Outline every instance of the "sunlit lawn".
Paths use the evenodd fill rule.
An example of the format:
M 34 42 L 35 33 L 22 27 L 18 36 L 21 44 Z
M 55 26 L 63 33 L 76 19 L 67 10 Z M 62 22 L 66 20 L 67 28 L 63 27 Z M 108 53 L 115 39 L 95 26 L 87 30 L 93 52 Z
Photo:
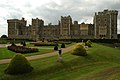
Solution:
M 41 46 L 43 47 L 39 46 L 34 46 L 33 44 L 29 44 L 28 42 L 27 46 L 30 47 L 35 47 L 39 49 L 39 52 L 29 53 L 23 54 L 26 56 L 30 56 L 34 55 L 43 54 L 51 52 L 54 52 L 54 46 Z M 14 54 L 17 54 L 15 52 L 8 50 L 6 49 L 8 48 L 0 48 L 0 60 L 3 59 L 11 58 Z M 66 45 L 66 47 L 69 47 L 75 44 L 76 43 L 74 43 Z M 60 48 L 60 45 L 59 46 Z
M 14 54 L 17 54 L 15 52 L 11 51 L 6 48 L 0 48 L 0 60 L 3 59 L 11 58 Z M 53 49 L 44 49 L 38 48 L 39 50 L 39 52 L 29 53 L 24 54 L 25 56 L 29 56 L 34 55 L 43 54 L 51 52 L 55 52 L 54 51 Z
M 63 61 L 63 63 L 61 63 L 57 62 L 58 58 L 58 56 L 50 57 L 48 57 L 40 59 L 30 61 L 31 64 L 34 68 L 33 72 L 26 74 L 22 75 L 18 75 L 14 76 L 4 74 L 4 71 L 7 66 L 7 64 L 0 65 L 0 80 L 35 80 L 119 80 L 120 72 L 120 50 L 118 49 L 113 48 L 98 44 L 93 44 L 93 46 L 92 47 L 87 49 L 88 56 L 85 57 L 72 55 L 70 53 L 72 52 L 69 52 L 65 54 L 62 55 Z

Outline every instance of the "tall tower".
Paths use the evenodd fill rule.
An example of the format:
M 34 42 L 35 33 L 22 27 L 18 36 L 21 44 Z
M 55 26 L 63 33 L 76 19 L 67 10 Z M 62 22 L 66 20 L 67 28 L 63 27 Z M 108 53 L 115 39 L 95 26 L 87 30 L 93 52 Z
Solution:
M 41 38 L 42 28 L 44 25 L 44 21 L 40 19 L 36 18 L 37 19 L 32 19 L 32 26 L 31 33 L 32 31 L 31 36 L 32 34 L 32 40 L 35 40 L 36 41 L 40 39 Z
M 95 38 L 98 39 L 117 39 L 117 19 L 118 11 L 116 10 L 105 10 L 102 12 L 95 13 L 94 19 L 93 23 L 94 21 L 95 31 Z
M 24 31 L 23 30 L 26 26 L 27 21 L 24 20 L 24 18 L 20 19 L 22 20 L 14 19 L 7 20 L 8 26 L 8 38 L 13 39 L 19 39 L 21 35 L 24 35 Z
M 73 25 L 72 23 L 71 32 L 71 38 L 74 39 L 79 39 L 80 37 L 80 25 L 79 27 L 78 21 L 74 21 Z
M 71 38 L 71 32 L 72 20 L 71 16 L 63 17 L 62 15 L 61 17 L 60 30 L 60 37 L 66 39 Z

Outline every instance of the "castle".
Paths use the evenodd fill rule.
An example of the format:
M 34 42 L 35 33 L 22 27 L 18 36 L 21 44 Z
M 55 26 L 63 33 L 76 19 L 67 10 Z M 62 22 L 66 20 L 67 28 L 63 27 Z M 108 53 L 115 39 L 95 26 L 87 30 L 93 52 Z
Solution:
M 58 25 L 52 25 L 50 22 L 48 25 L 44 25 L 44 21 L 41 19 L 35 18 L 37 19 L 32 19 L 32 24 L 28 26 L 26 26 L 27 22 L 24 18 L 20 19 L 22 20 L 14 19 L 7 20 L 8 24 L 8 38 L 11 39 L 28 39 L 38 41 L 44 39 L 48 40 L 65 39 L 117 39 L 117 19 L 118 11 L 116 10 L 105 10 L 102 12 L 95 13 L 94 17 L 93 24 L 85 24 L 84 22 L 80 24 L 78 24 L 78 21 L 76 21 L 72 22 L 72 20 L 71 16 L 64 16 L 66 17 L 61 16 L 61 20 L 58 23 Z

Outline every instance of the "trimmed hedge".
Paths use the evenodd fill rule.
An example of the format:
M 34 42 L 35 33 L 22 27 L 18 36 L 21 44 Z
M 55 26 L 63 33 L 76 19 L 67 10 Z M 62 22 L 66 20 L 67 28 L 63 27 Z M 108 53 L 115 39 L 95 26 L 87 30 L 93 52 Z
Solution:
M 32 44 L 34 44 L 34 46 L 56 46 L 56 43 L 43 42 L 37 42 Z
M 114 43 L 114 45 L 113 43 L 114 47 L 120 47 L 120 43 Z
M 26 46 L 26 42 L 24 40 L 23 45 L 24 46 Z
M 58 47 L 57 44 L 54 48 L 54 50 L 58 50 Z
M 66 41 L 78 42 L 82 42 L 82 40 L 85 42 L 88 40 L 91 40 L 92 42 L 101 43 L 120 43 L 120 40 L 119 39 L 61 39 L 58 41 L 64 41 L 68 42 Z
M 65 44 L 63 42 L 61 45 L 61 48 L 65 48 Z
M 85 41 L 85 46 L 91 47 L 92 43 L 89 39 L 86 43 Z
M 85 48 L 80 44 L 78 44 L 73 50 L 71 54 L 76 55 L 83 56 L 87 56 L 87 53 Z
M 38 49 L 36 48 L 28 48 L 24 46 L 20 46 L 12 45 L 10 46 L 8 46 L 8 50 L 9 50 L 13 51 L 17 53 L 23 53 L 21 54 L 27 53 L 38 52 Z
M 21 54 L 16 54 L 12 59 L 7 67 L 4 72 L 7 74 L 9 74 L 14 75 L 27 73 L 32 71 L 33 69 L 33 68 L 25 57 Z

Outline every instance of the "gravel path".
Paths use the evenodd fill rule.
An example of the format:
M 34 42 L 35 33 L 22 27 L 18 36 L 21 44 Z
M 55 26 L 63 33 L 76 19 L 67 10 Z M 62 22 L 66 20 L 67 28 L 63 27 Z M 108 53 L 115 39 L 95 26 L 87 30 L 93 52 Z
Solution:
M 44 54 L 43 54 L 31 56 L 30 56 L 25 57 L 29 60 L 39 59 L 42 58 L 53 56 L 58 55 L 58 51 L 53 52 Z M 62 53 L 65 53 L 70 51 L 79 43 L 76 44 L 66 48 L 62 48 Z M 2 64 L 9 63 L 11 59 L 2 59 L 4 60 L 0 60 L 0 64 Z
M 6 47 L 12 45 L 10 44 L 0 44 L 0 48 Z

